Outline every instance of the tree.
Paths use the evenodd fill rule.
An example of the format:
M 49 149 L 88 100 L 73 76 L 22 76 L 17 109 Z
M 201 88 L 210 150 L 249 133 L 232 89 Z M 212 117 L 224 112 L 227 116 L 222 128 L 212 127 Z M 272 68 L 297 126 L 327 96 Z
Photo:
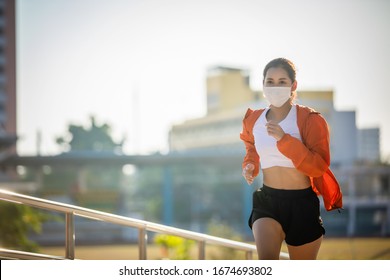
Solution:
M 98 210 L 110 211 L 116 211 L 121 195 L 119 190 L 123 180 L 123 173 L 120 166 L 108 166 L 104 164 L 100 165 L 86 165 L 82 167 L 83 179 L 86 186 L 88 186 L 88 192 L 80 192 L 77 179 L 81 168 L 74 168 L 52 167 L 52 172 L 44 177 L 44 184 L 51 186 L 56 186 L 71 193 L 76 203 L 81 206 L 93 208 L 98 208 Z M 66 135 L 57 138 L 56 142 L 61 146 L 64 151 L 69 153 L 76 152 L 99 153 L 103 152 L 116 153 L 121 153 L 125 138 L 118 142 L 116 142 L 111 135 L 111 127 L 105 123 L 98 125 L 94 117 L 90 116 L 90 125 L 87 127 L 71 124 L 68 127 Z
M 124 139 L 118 143 L 115 142 L 110 134 L 111 134 L 111 127 L 107 124 L 97 125 L 96 122 L 95 117 L 91 116 L 90 118 L 91 124 L 89 128 L 85 128 L 82 126 L 70 124 L 68 128 L 68 135 L 56 138 L 56 143 L 63 147 L 64 151 L 91 151 L 95 152 L 110 151 L 116 151 L 121 152 L 123 144 L 125 140 Z
M 14 203 L 0 201 L 0 241 L 0 245 L 11 249 L 24 250 L 32 252 L 38 252 L 39 248 L 37 244 L 27 238 L 28 232 L 33 231 L 39 233 L 41 229 L 42 222 L 52 218 L 43 212 L 25 205 L 17 204 L 12 204 Z

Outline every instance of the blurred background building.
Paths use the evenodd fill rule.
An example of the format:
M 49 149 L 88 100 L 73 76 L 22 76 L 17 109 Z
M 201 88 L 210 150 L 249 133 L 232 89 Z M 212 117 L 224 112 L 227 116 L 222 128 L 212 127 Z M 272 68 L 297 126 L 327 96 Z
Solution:
M 16 107 L 16 43 L 15 20 L 15 1 L 0 0 L 0 156 L 4 156 L 3 154 L 7 151 L 16 152 L 16 138 L 17 130 Z
M 16 77 L 16 45 L 15 10 L 15 1 L 5 0 L 0 0 L 0 161 L 12 154 L 16 154 L 17 128 Z M 14 169 L 9 169 L 0 171 L 0 188 L 3 183 L 10 184 L 10 181 L 13 181 L 17 180 L 17 175 Z M 13 182 L 15 189 L 19 189 Z

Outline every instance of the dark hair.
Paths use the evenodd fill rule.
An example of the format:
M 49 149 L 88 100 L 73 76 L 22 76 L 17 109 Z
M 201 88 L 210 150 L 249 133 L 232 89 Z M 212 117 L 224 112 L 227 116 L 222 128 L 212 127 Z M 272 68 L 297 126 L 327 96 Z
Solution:
M 296 80 L 296 69 L 294 63 L 289 60 L 285 58 L 276 58 L 268 63 L 265 67 L 263 73 L 263 83 L 267 72 L 270 68 L 279 67 L 285 70 L 288 74 L 288 75 L 292 82 L 295 82 Z

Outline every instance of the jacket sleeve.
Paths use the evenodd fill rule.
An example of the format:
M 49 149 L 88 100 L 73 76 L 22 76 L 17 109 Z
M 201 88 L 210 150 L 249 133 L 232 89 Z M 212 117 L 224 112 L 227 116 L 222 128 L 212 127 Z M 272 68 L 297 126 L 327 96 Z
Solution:
M 286 133 L 277 143 L 277 146 L 280 152 L 292 160 L 295 167 L 304 174 L 310 177 L 320 177 L 326 172 L 329 167 L 330 163 L 329 140 L 329 131 L 328 126 L 325 120 L 321 115 L 313 113 L 309 115 L 304 131 L 305 135 L 301 135 L 305 142 L 302 142 L 298 139 Z
M 240 139 L 244 142 L 246 150 L 246 153 L 242 164 L 242 168 L 244 168 L 247 164 L 252 163 L 254 166 L 253 177 L 257 176 L 259 173 L 260 164 L 259 163 L 259 159 L 260 159 L 255 147 L 254 138 L 253 134 L 251 130 L 248 130 L 247 119 L 249 115 L 253 112 L 250 108 L 248 110 L 244 118 L 243 123 L 242 131 L 240 134 Z

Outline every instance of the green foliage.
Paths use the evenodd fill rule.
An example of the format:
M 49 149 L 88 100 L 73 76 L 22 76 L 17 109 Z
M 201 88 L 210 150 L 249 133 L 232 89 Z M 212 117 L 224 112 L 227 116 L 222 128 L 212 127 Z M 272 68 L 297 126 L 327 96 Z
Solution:
M 37 233 L 40 233 L 42 223 L 50 218 L 48 215 L 38 210 L 25 205 L 9 203 L 0 201 L 0 241 L 1 246 L 3 246 L 9 249 L 23 250 L 31 252 L 35 252 L 39 251 L 39 247 L 35 242 L 31 241 L 26 237 L 30 230 Z
M 175 236 L 163 234 L 157 234 L 154 239 L 155 243 L 162 246 L 166 248 L 173 248 L 179 246 L 182 242 L 182 238 Z
M 163 234 L 157 234 L 154 239 L 154 242 L 162 247 L 163 258 L 169 258 L 177 260 L 186 260 L 191 259 L 191 254 L 190 256 L 192 246 L 196 243 L 194 241 L 175 236 Z
M 68 128 L 68 135 L 56 138 L 56 142 L 66 151 L 93 151 L 97 152 L 106 151 L 121 151 L 124 141 L 123 139 L 120 143 L 116 143 L 112 138 L 110 134 L 111 134 L 111 127 L 107 124 L 97 125 L 94 116 L 90 117 L 91 124 L 89 128 L 85 128 L 82 126 L 70 124 Z

